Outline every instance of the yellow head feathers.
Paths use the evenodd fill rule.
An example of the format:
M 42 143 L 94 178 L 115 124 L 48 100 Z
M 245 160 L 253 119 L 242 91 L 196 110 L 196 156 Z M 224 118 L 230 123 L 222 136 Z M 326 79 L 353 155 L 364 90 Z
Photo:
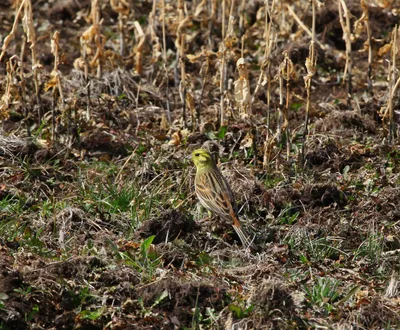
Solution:
M 211 155 L 207 150 L 203 149 L 197 149 L 192 152 L 192 159 L 195 166 L 199 169 L 211 168 L 211 167 L 215 166 Z

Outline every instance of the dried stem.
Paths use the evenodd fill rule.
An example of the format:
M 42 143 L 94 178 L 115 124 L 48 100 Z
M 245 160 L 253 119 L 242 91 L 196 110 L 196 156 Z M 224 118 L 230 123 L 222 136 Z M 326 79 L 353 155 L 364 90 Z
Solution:
M 240 35 L 243 35 L 244 33 L 244 24 L 246 11 L 245 10 L 245 5 L 246 1 L 245 0 L 241 0 L 239 16 L 239 31 Z
M 294 74 L 294 66 L 288 55 L 287 51 L 284 51 L 284 59 L 280 66 L 279 71 L 280 100 L 278 115 L 278 126 L 277 131 L 278 143 L 280 143 L 282 138 L 282 132 L 285 131 L 286 135 L 287 158 L 289 161 L 290 153 L 290 134 L 288 122 L 288 113 L 290 98 L 290 81 Z M 286 80 L 286 102 L 287 103 L 283 104 L 283 81 Z
M 271 8 L 269 5 L 269 0 L 265 1 L 265 42 L 264 59 L 261 65 L 261 72 L 253 96 L 252 103 L 254 103 L 254 100 L 260 86 L 267 84 L 266 94 L 267 102 L 266 124 L 267 128 L 266 137 L 264 143 L 263 168 L 266 169 L 269 167 L 270 153 L 270 149 L 269 147 L 271 142 L 270 135 L 270 116 L 271 94 L 271 67 L 270 62 L 271 54 L 273 47 L 275 43 L 274 38 L 274 34 L 272 30 L 272 21 L 271 17 L 275 7 L 275 0 L 272 0 Z
M 239 74 L 239 78 L 234 82 L 235 94 L 235 100 L 239 109 L 240 115 L 245 116 L 251 114 L 251 99 L 250 86 L 247 67 L 245 59 L 242 56 L 236 63 Z
M 24 63 L 26 44 L 27 43 L 25 34 L 22 36 L 21 53 L 20 51 L 19 71 L 19 75 L 20 79 L 19 86 L 21 97 L 21 103 L 25 120 L 26 126 L 27 134 L 30 138 L 31 134 L 31 131 L 29 123 L 29 113 L 26 104 L 26 82 L 24 70 Z
M 388 103 L 389 125 L 389 143 L 391 144 L 395 135 L 396 131 L 396 125 L 394 121 L 393 100 L 396 91 L 399 84 L 399 78 L 396 82 L 396 57 L 398 49 L 397 48 L 397 36 L 398 30 L 397 23 L 392 33 L 392 61 L 391 74 L 389 80 L 389 98 Z
M 351 109 L 352 87 L 352 58 L 351 51 L 352 53 L 351 38 L 350 13 L 347 8 L 347 6 L 344 0 L 339 0 L 338 3 L 340 24 L 341 24 L 343 32 L 343 39 L 345 40 L 346 50 L 346 62 L 344 71 L 343 76 L 345 80 L 347 75 L 347 83 L 348 83 L 347 87 L 348 92 L 347 97 L 347 106 Z M 346 20 L 344 22 L 344 16 Z
M 272 26 L 272 22 L 271 18 L 268 22 L 268 17 L 271 17 L 271 12 L 274 8 L 275 0 L 273 0 L 272 3 L 271 10 L 269 8 L 269 4 L 267 0 L 265 3 L 265 9 L 266 13 L 265 22 L 265 43 L 264 58 L 263 62 L 260 67 L 260 75 L 257 82 L 252 99 L 252 103 L 254 103 L 256 95 L 262 83 L 264 77 L 264 81 L 269 81 L 270 79 L 269 75 L 266 75 L 266 73 L 270 68 L 270 58 L 273 47 L 275 43 L 273 33 L 271 32 Z M 269 89 L 267 89 L 267 93 L 271 94 L 270 93 Z M 243 58 L 243 53 L 242 56 Z
M 165 0 L 162 0 L 162 25 L 163 45 L 163 58 L 166 83 L 166 96 L 167 94 L 166 101 L 166 116 L 169 124 L 170 122 L 171 124 L 170 106 L 169 97 L 169 78 L 167 62 L 166 41 L 166 34 L 165 13 Z
M 388 87 L 388 101 L 386 106 L 381 108 L 380 113 L 379 113 L 383 121 L 389 119 L 389 143 L 393 143 L 393 138 L 395 134 L 396 126 L 394 119 L 393 100 L 397 89 L 400 83 L 400 78 L 396 79 L 396 56 L 398 51 L 397 44 L 397 37 L 398 29 L 396 25 L 392 32 L 391 43 L 390 41 L 391 57 L 391 61 L 389 61 L 388 72 L 388 78 L 387 78 L 389 82 Z
M 312 79 L 316 71 L 316 61 L 317 61 L 316 57 L 315 44 L 316 36 L 315 32 L 316 12 L 316 6 L 315 1 L 317 0 L 312 0 L 312 39 L 309 48 L 309 56 L 307 57 L 305 65 L 307 70 L 307 74 L 304 78 L 305 87 L 307 92 L 306 103 L 306 111 L 305 115 L 304 128 L 302 140 L 301 160 L 301 167 L 304 167 L 305 163 L 305 147 L 306 141 L 308 134 L 309 116 L 311 105 L 311 89 Z
M 140 76 L 143 72 L 143 63 L 142 65 L 143 59 L 143 51 L 145 43 L 145 35 L 143 30 L 139 22 L 135 20 L 134 24 L 136 35 L 136 39 L 137 41 L 134 47 L 135 65 L 135 69 L 136 71 Z
M 0 62 L 1 62 L 7 50 L 10 43 L 14 38 L 16 33 L 17 25 L 18 27 L 19 19 L 23 8 L 24 10 L 25 6 L 25 1 L 27 0 L 23 0 L 20 5 L 17 12 L 16 11 L 16 16 L 15 16 L 12 29 L 9 34 L 10 35 L 6 36 L 3 42 L 2 51 L 0 55 Z
M 222 26 L 222 32 L 221 39 L 224 40 L 225 36 L 225 21 L 226 5 L 226 0 L 222 0 L 221 18 Z
M 41 69 L 41 65 L 37 59 L 36 48 L 36 34 L 33 22 L 32 5 L 30 0 L 26 0 L 24 3 L 24 16 L 22 19 L 22 24 L 24 28 L 25 32 L 27 36 L 27 42 L 31 43 L 30 47 L 31 51 L 32 63 L 33 78 L 35 87 L 36 101 L 38 109 L 38 116 L 39 124 L 40 126 L 42 115 L 42 109 L 40 93 L 39 70 Z
M 15 54 L 6 63 L 6 73 L 7 71 L 6 80 L 5 91 L 0 100 L 0 119 L 4 119 L 9 117 L 9 113 L 8 112 L 9 106 L 12 100 L 12 89 L 14 85 L 14 79 L 16 74 L 16 70 L 18 63 L 18 58 Z
M 147 32 L 150 36 L 152 47 L 152 52 L 151 63 L 153 64 L 153 68 L 152 72 L 154 73 L 156 66 L 156 65 L 161 54 L 161 48 L 160 44 L 159 39 L 155 31 L 156 27 L 156 5 L 157 1 L 155 0 L 153 2 L 152 10 L 149 15 L 148 32 Z
M 185 46 L 185 34 L 182 33 L 181 38 L 180 55 L 179 62 L 181 70 L 181 80 L 179 85 L 179 89 L 182 103 L 183 103 L 183 122 L 184 128 L 187 128 L 186 104 L 186 91 L 187 93 L 186 86 L 186 80 L 185 65 L 184 58 L 185 54 L 184 50 Z
M 96 62 L 97 64 L 97 77 L 101 79 L 102 73 L 102 59 L 104 51 L 104 46 L 101 33 L 100 9 L 99 1 L 100 0 L 92 0 L 92 6 L 91 10 L 92 18 L 92 22 L 94 29 L 94 39 L 96 47 L 96 52 L 94 57 L 91 63 L 92 67 Z
M 87 120 L 90 120 L 91 116 L 91 90 L 90 92 L 91 81 L 89 77 L 89 67 L 96 67 L 97 71 L 97 77 L 101 78 L 102 72 L 102 62 L 104 58 L 104 47 L 105 39 L 101 32 L 101 28 L 102 20 L 100 20 L 100 11 L 99 0 L 92 0 L 91 3 L 91 13 L 90 13 L 92 25 L 80 36 L 81 54 L 83 56 L 75 61 L 74 66 L 78 69 L 84 71 L 84 74 L 88 100 L 87 104 L 86 115 Z M 91 48 L 93 42 L 95 46 L 95 53 L 92 57 L 90 63 L 87 55 L 93 52 Z
M 99 0 L 91 0 L 91 8 L 90 17 L 92 24 L 80 37 L 81 53 L 83 58 L 88 62 L 88 54 L 92 54 L 94 49 L 94 54 L 91 59 L 89 63 L 91 67 L 95 67 L 97 70 L 97 76 L 99 79 L 102 75 L 102 63 L 104 59 L 104 48 L 105 38 L 101 33 L 101 29 L 102 21 L 100 18 L 100 9 Z
M 183 124 L 184 128 L 187 128 L 187 116 L 186 112 L 187 106 L 186 102 L 187 92 L 186 74 L 185 65 L 185 41 L 186 35 L 183 31 L 185 27 L 189 17 L 185 17 L 185 9 L 183 0 L 178 0 L 178 20 L 179 24 L 177 26 L 176 39 L 175 43 L 177 48 L 177 54 L 176 54 L 178 58 L 176 68 L 176 80 L 178 80 L 179 92 L 183 107 L 183 113 L 182 111 L 183 120 Z M 179 65 L 181 70 L 180 75 L 180 80 L 179 77 L 177 67 L 179 63 Z M 192 126 L 194 123 L 192 120 Z
M 125 40 L 124 36 L 126 16 L 128 16 L 130 11 L 130 7 L 129 3 L 125 0 L 110 0 L 110 3 L 113 10 L 118 13 L 118 27 L 119 31 L 120 49 L 120 55 L 124 57 L 125 51 Z
M 224 81 L 225 61 L 225 48 L 226 48 L 223 42 L 222 41 L 221 50 L 221 55 L 220 74 L 220 107 L 219 122 L 219 126 L 223 126 L 225 121 L 224 114 L 224 93 L 225 95 L 224 86 Z
M 286 123 L 288 120 L 289 107 L 290 97 L 290 79 L 291 75 L 290 71 L 293 70 L 293 62 L 292 64 L 289 58 L 286 62 L 286 66 L 285 71 L 287 72 L 286 87 L 286 102 L 284 110 Z M 287 159 L 289 162 L 290 156 L 290 152 L 291 140 L 290 129 L 288 124 L 287 122 L 286 129 L 286 143 Z
M 368 7 L 366 7 L 367 16 L 365 21 L 365 25 L 367 33 L 368 53 L 368 63 L 367 78 L 368 88 L 368 92 L 370 96 L 373 96 L 372 74 L 372 54 L 371 35 L 370 24 L 368 12 Z
M 53 69 L 51 73 L 52 79 L 53 102 L 52 107 L 52 141 L 55 142 L 55 112 L 57 103 L 59 98 L 61 101 L 61 112 L 64 112 L 65 107 L 61 79 L 61 72 L 57 69 L 60 61 L 59 54 L 59 33 L 57 30 L 53 35 L 51 42 L 51 51 L 54 56 L 54 65 Z M 58 90 L 58 95 L 57 93 Z
M 207 84 L 207 79 L 209 71 L 210 65 L 210 59 L 208 55 L 209 54 L 207 54 L 200 70 L 200 74 L 202 75 L 202 84 L 200 96 L 198 101 L 198 105 L 196 108 L 196 119 L 198 124 L 200 124 L 200 119 L 201 121 L 200 114 L 200 106 L 201 108 L 204 93 L 206 84 Z
M 289 12 L 303 30 L 311 37 L 312 37 L 312 32 L 301 20 L 295 13 L 290 5 L 287 5 L 287 7 Z M 326 46 L 319 41 L 320 40 L 315 40 L 315 41 L 322 50 L 326 50 Z

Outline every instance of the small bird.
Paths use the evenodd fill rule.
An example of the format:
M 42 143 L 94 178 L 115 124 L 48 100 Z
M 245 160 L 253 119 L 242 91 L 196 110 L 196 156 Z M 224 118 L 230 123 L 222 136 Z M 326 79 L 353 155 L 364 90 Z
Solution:
M 195 166 L 196 166 L 195 189 L 196 194 L 201 204 L 208 210 L 220 216 L 223 220 L 232 221 L 232 225 L 239 237 L 244 247 L 247 248 L 253 245 L 247 234 L 243 230 L 237 214 L 237 208 L 233 193 L 229 185 L 217 167 L 210 153 L 204 149 L 198 149 L 192 152 L 192 159 Z

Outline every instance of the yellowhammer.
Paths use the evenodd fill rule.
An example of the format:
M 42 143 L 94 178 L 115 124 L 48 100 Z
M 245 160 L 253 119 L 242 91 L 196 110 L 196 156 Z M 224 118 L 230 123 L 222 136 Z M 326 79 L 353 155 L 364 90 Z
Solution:
M 195 188 L 196 194 L 201 204 L 208 210 L 220 216 L 224 220 L 232 221 L 232 225 L 241 240 L 242 244 L 245 248 L 252 246 L 252 243 L 248 236 L 244 231 L 238 218 L 236 203 L 231 188 L 217 167 L 209 152 L 204 149 L 198 149 L 192 152 L 192 159 L 197 169 L 195 180 Z

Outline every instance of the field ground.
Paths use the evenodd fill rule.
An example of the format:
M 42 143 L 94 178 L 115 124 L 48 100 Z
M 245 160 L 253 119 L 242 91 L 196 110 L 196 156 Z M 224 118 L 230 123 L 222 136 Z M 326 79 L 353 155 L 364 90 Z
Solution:
M 400 257 L 400 155 L 397 125 L 399 121 L 399 96 L 394 87 L 398 74 L 400 35 L 393 32 L 399 22 L 400 8 L 397 0 L 328 1 L 316 11 L 316 66 L 308 62 L 311 98 L 307 107 L 307 61 L 311 47 L 312 6 L 310 1 L 165 1 L 146 1 L 32 0 L 33 19 L 29 14 L 30 0 L 5 0 L 0 3 L 0 42 L 3 46 L 0 67 L 0 118 L 0 329 L 325 329 L 400 329 L 399 261 Z M 258 251 L 244 250 L 230 225 L 198 209 L 193 187 L 194 169 L 189 157 L 192 150 L 202 146 L 212 150 L 236 196 L 244 226 L 253 234 Z M 13 38 L 6 39 L 12 29 L 20 3 L 21 9 Z M 235 66 L 238 59 L 243 58 L 249 77 Z M 353 37 L 345 42 L 342 29 L 350 29 Z M 304 126 L 307 109 L 309 116 L 308 132 Z

